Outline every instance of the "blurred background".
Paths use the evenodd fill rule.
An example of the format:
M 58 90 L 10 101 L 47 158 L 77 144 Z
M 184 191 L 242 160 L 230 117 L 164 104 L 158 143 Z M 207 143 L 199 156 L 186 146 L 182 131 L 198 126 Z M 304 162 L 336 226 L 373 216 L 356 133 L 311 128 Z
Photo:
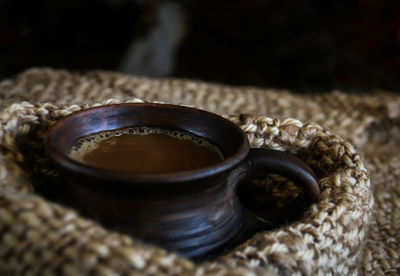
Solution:
M 0 0 L 0 79 L 12 77 L 26 68 L 41 66 L 82 71 L 97 69 L 117 71 L 153 77 L 176 77 L 197 79 L 234 85 L 248 85 L 265 87 L 286 88 L 299 92 L 317 92 L 341 89 L 348 91 L 360 91 L 376 89 L 400 91 L 400 0 L 257 0 L 196 0 L 167 1 L 159 0 L 35 0 Z

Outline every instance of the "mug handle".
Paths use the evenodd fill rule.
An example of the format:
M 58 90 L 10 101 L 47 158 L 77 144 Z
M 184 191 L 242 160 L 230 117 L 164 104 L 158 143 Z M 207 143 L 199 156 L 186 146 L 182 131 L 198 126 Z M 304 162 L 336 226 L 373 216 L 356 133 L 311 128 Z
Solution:
M 285 176 L 296 183 L 295 184 L 300 185 L 303 189 L 294 201 L 286 206 L 273 209 L 269 211 L 259 213 L 251 211 L 243 207 L 245 223 L 245 232 L 253 232 L 279 226 L 286 223 L 288 220 L 296 218 L 301 214 L 308 205 L 318 200 L 320 196 L 320 192 L 316 176 L 310 167 L 297 157 L 289 153 L 285 152 L 260 148 L 251 148 L 245 162 L 247 162 L 246 167 L 245 176 L 258 171 Z

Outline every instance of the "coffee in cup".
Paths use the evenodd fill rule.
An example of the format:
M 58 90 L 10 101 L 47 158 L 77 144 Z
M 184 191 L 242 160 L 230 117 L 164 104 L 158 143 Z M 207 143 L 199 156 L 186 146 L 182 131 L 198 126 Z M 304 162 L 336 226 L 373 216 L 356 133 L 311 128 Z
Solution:
M 237 125 L 218 115 L 202 110 L 181 106 L 146 103 L 141 104 L 122 104 L 96 107 L 74 113 L 60 120 L 52 126 L 47 135 L 46 145 L 49 155 L 63 174 L 65 180 L 65 202 L 80 211 L 83 215 L 95 219 L 109 228 L 164 247 L 190 257 L 200 257 L 230 245 L 234 246 L 251 232 L 278 226 L 287 222 L 288 218 L 302 213 L 304 209 L 317 200 L 320 194 L 317 180 L 312 170 L 303 162 L 289 153 L 259 148 L 250 148 L 246 135 Z M 176 172 L 162 172 L 158 170 L 151 172 L 132 172 L 117 165 L 117 168 L 85 163 L 85 155 L 93 154 L 107 143 L 119 142 L 101 136 L 106 134 L 119 139 L 137 139 L 144 138 L 149 149 L 157 147 L 159 142 L 150 142 L 152 135 L 161 135 L 174 141 L 179 149 L 184 141 L 196 148 L 204 149 L 216 157 L 215 162 L 196 169 L 184 169 L 182 164 L 199 158 L 192 150 L 182 161 Z M 304 189 L 299 196 L 287 206 L 280 208 L 272 208 L 261 214 L 252 212 L 243 207 L 236 196 L 236 188 L 243 178 L 259 171 L 287 176 Z M 177 155 L 178 150 L 164 144 L 159 151 L 169 147 L 173 149 L 168 157 Z M 146 135 L 131 135 L 130 131 L 141 134 L 146 131 Z M 136 161 L 140 163 L 144 159 L 140 156 Z M 117 156 L 111 163 L 119 161 Z M 160 163 L 173 163 L 171 160 Z M 86 149 L 91 146 L 95 145 L 93 149 Z M 121 163 L 134 162 L 128 160 Z
M 141 174 L 164 173 L 168 173 L 198 169 L 213 165 L 223 160 L 223 155 L 219 149 L 206 139 L 186 131 L 180 130 L 163 129 L 155 127 L 132 127 L 113 131 L 106 131 L 90 135 L 79 139 L 72 148 L 69 156 L 73 159 L 84 164 L 91 166 L 110 170 Z

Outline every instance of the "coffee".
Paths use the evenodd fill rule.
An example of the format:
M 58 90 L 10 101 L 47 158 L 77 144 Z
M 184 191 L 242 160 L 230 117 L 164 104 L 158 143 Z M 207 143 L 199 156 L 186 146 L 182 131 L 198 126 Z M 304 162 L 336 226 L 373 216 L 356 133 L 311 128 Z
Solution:
M 175 130 L 169 130 L 151 127 L 133 127 L 115 131 L 108 131 L 102 132 L 85 137 L 78 140 L 73 147 L 69 155 L 73 159 L 84 164 L 95 167 L 112 170 L 142 174 L 163 173 L 170 173 L 197 169 L 216 164 L 223 159 L 223 155 L 217 147 L 211 144 L 208 140 L 188 132 Z

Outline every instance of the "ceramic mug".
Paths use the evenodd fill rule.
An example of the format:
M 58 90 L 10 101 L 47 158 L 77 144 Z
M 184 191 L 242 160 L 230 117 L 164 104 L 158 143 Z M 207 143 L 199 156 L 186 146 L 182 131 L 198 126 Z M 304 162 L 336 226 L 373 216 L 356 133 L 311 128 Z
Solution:
M 258 148 L 250 148 L 247 137 L 239 127 L 230 121 L 216 114 L 193 108 L 165 104 L 135 103 L 102 106 L 79 111 L 61 119 L 51 127 L 47 134 L 46 147 L 50 157 L 67 179 L 66 183 L 65 202 L 79 210 L 83 214 L 97 220 L 108 227 L 156 244 L 190 257 L 203 255 L 235 240 L 249 229 L 260 227 L 256 216 L 262 216 L 264 220 L 281 222 L 301 205 L 313 203 L 319 198 L 320 192 L 314 173 L 305 163 L 289 153 Z M 79 138 L 104 131 L 141 126 L 183 130 L 200 136 L 210 141 L 222 151 L 224 159 L 217 164 L 196 170 L 162 174 L 135 174 L 91 167 L 72 160 L 68 155 L 73 145 Z M 275 209 L 260 215 L 245 210 L 236 196 L 236 188 L 240 180 L 256 170 L 287 176 L 303 188 L 302 195 L 291 205 L 283 209 Z

